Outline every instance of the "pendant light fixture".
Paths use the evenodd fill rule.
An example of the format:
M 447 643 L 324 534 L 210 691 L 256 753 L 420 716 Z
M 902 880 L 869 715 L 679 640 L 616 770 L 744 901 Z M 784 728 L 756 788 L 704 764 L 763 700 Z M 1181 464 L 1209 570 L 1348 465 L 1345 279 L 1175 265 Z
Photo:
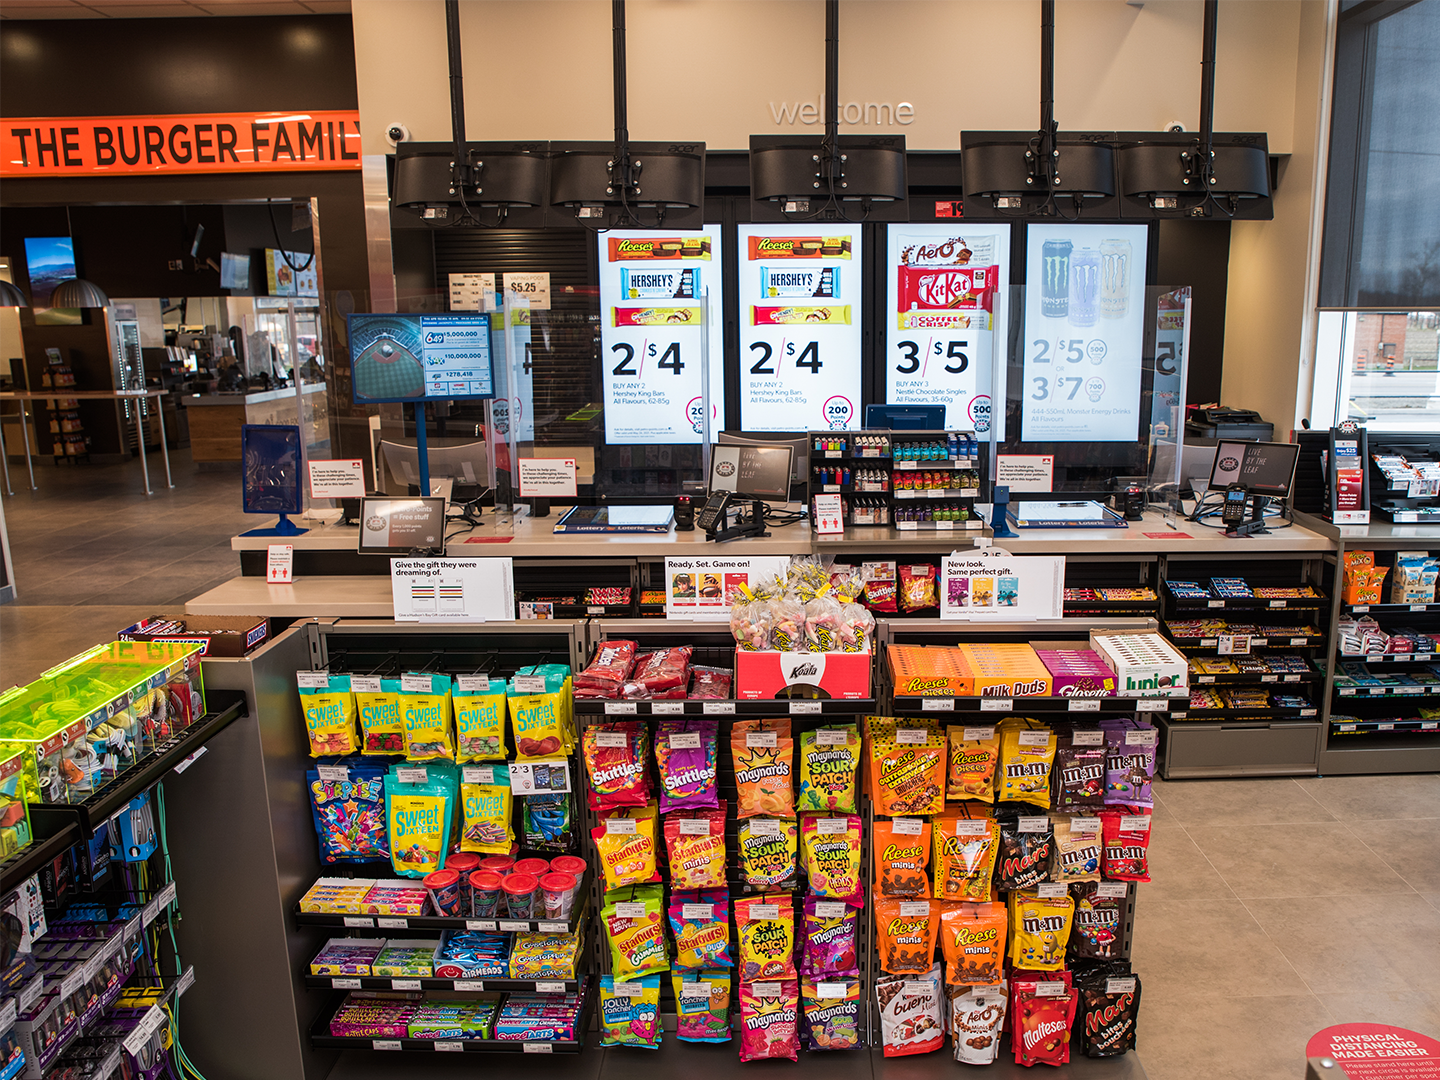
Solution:
M 103 308 L 108 306 L 110 301 L 107 295 L 100 287 L 89 281 L 77 276 L 60 282 L 54 289 L 49 300 L 48 307 L 69 309 L 82 308 Z M 68 204 L 66 208 L 67 222 L 67 233 L 70 237 L 73 251 L 73 226 L 71 222 L 70 209 Z
M 7 280 L 0 280 L 0 307 L 29 307 L 29 302 L 20 288 Z

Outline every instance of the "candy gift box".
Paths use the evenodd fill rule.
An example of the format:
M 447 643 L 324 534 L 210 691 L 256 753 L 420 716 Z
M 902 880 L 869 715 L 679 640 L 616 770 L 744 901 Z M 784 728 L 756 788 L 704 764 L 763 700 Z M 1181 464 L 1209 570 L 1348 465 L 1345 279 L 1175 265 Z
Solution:
M 1183 697 L 1188 695 L 1188 665 L 1186 659 L 1157 633 L 1109 634 L 1091 632 L 1090 645 L 1116 674 L 1118 682 L 1117 696 L 1126 697 L 1167 696 Z
M 1116 692 L 1117 684 L 1116 674 L 1105 663 L 1103 658 L 1092 649 L 1068 647 L 1060 643 L 1034 642 L 1033 646 L 1037 656 L 1052 676 L 1052 692 L 1055 696 L 1084 698 L 1113 696 Z
M 925 646 L 892 644 L 885 649 L 895 696 L 974 696 L 974 672 L 965 656 L 954 646 Z
M 993 643 L 964 644 L 957 646 L 966 664 L 973 673 L 973 694 L 979 696 L 1007 697 L 1050 696 L 1052 689 L 1052 676 L 1030 645 Z

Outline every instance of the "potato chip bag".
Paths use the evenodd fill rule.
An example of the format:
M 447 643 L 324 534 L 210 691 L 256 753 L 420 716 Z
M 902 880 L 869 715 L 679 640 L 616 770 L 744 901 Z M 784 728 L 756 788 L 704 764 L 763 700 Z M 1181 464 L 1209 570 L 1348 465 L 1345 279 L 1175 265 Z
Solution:
M 931 843 L 931 822 L 917 818 L 897 818 L 888 821 L 878 820 L 874 821 L 872 856 L 875 868 L 875 895 L 882 897 L 924 897 L 930 894 L 931 884 L 926 872 L 930 857 Z
M 638 886 L 607 893 L 601 913 L 602 923 L 611 954 L 613 975 L 619 979 L 628 980 L 669 970 L 664 929 L 661 885 Z
M 630 885 L 636 885 L 659 881 L 655 834 L 657 822 L 654 814 L 643 814 L 644 808 L 638 808 L 642 813 L 636 817 L 620 814 L 602 819 L 601 824 L 591 830 L 601 865 L 607 891 Z
M 796 979 L 796 970 L 793 959 L 795 922 L 792 898 L 788 895 L 769 894 L 738 899 L 734 902 L 735 918 L 739 940 L 740 966 L 739 976 L 742 984 L 767 979 Z
M 943 1046 L 945 1035 L 945 1002 L 941 975 L 938 963 L 919 975 L 883 976 L 876 979 L 875 984 L 884 1057 L 906 1056 L 933 1052 Z
M 492 682 L 487 676 L 455 676 L 452 698 L 456 730 L 456 759 L 459 763 L 506 760 L 505 725 L 507 714 L 507 701 L 501 681 Z
M 665 816 L 664 827 L 672 888 L 686 890 L 724 888 L 726 884 L 725 801 L 721 800 L 715 810 L 679 811 Z
M 787 886 L 795 881 L 798 831 L 795 820 L 769 818 L 746 818 L 739 823 L 737 834 L 741 875 L 746 884 L 759 889 Z
M 811 892 L 818 896 L 844 898 L 861 895 L 861 873 L 862 819 L 854 814 L 829 816 L 805 815 L 802 819 L 802 833 L 805 867 Z
M 1008 924 L 1008 918 L 1005 906 L 994 901 L 975 904 L 964 903 L 953 907 L 941 913 L 939 934 L 946 965 L 946 983 L 953 986 L 999 986 L 1002 980 Z
M 620 721 L 591 725 L 585 729 L 582 739 L 582 748 L 588 778 L 587 797 L 591 809 L 602 812 L 625 806 L 643 806 L 649 802 L 649 785 L 646 764 L 649 751 L 648 728 L 644 721 Z
M 1057 898 L 1040 898 L 1034 890 L 1022 890 L 1009 894 L 1009 908 L 1011 937 L 1010 960 L 1016 968 L 1038 971 L 1058 971 L 1064 969 L 1066 947 L 1073 923 L 1074 901 L 1068 894 Z
M 404 721 L 400 678 L 351 677 L 361 724 L 362 738 L 361 753 L 368 755 L 402 757 L 405 751 Z
M 989 814 L 988 809 L 976 804 L 967 804 L 935 818 L 932 827 L 932 845 L 934 868 L 934 894 L 937 898 L 951 900 L 989 901 L 991 892 L 991 881 L 999 849 L 1000 835 L 999 825 Z
M 384 779 L 386 810 L 392 866 L 399 875 L 419 878 L 444 867 L 454 818 L 458 776 L 453 765 L 445 766 L 432 763 L 424 767 L 425 779 L 419 782 L 401 782 L 399 770 L 403 767 L 393 764 Z
M 797 1062 L 799 1045 L 798 1034 L 799 996 L 797 979 L 793 977 L 786 980 L 742 983 L 740 989 L 740 1061 L 745 1062 L 764 1059 L 786 1059 Z
M 737 816 L 742 818 L 760 815 L 791 818 L 795 814 L 792 787 L 793 744 L 789 717 L 781 719 L 743 720 L 734 723 L 731 736 L 731 748 L 737 787 Z
M 1000 784 L 996 796 L 997 801 L 1026 802 L 1044 808 L 1050 807 L 1050 775 L 1056 749 L 1056 736 L 1049 728 L 1032 719 L 1017 717 L 1008 717 L 998 725 L 1001 736 L 999 767 Z
M 628 981 L 604 974 L 601 978 L 599 1006 L 603 1046 L 627 1046 L 657 1049 L 662 1037 L 659 1003 L 661 977 L 654 975 Z
M 676 949 L 672 970 L 696 971 L 705 968 L 731 968 L 735 965 L 730 953 L 729 914 L 729 897 L 726 891 L 712 890 L 703 892 L 672 892 L 668 912 Z
M 1051 879 L 1068 883 L 1081 882 L 1098 882 L 1101 878 L 1100 864 L 1102 851 L 1102 843 L 1099 831 L 1093 828 L 1076 829 L 1075 823 L 1087 819 L 1062 815 L 1054 818 L 1055 859 L 1051 870 Z M 1099 819 L 1093 817 L 1087 820 L 1093 822 Z
M 800 735 L 799 754 L 799 786 L 796 802 L 797 809 L 854 813 L 857 809 L 856 794 L 857 790 L 856 777 L 862 744 L 858 728 L 854 724 L 837 727 L 827 727 L 804 732 Z
M 801 998 L 802 1008 L 800 1036 L 807 1050 L 816 1051 L 853 1049 L 860 1046 L 859 1019 L 861 1004 L 860 980 L 853 976 L 818 980 L 807 978 L 801 980 Z
M 859 901 L 826 900 L 812 895 L 805 898 L 800 933 L 801 955 L 798 967 L 803 974 L 818 977 L 858 974 L 858 913 L 855 906 Z
M 876 944 L 882 970 L 892 974 L 921 974 L 930 971 L 939 927 L 940 904 L 928 900 L 875 899 L 872 904 L 875 914 Z
M 1147 882 L 1151 880 L 1148 869 L 1148 849 L 1150 838 L 1151 818 L 1149 814 L 1127 814 L 1117 810 L 1108 809 L 1100 813 L 1103 834 L 1102 873 L 1106 880 Z
M 717 805 L 717 721 L 697 718 L 662 719 L 659 723 L 655 743 L 655 755 L 660 785 L 660 809 L 662 813 L 684 808 L 713 807 Z
M 460 798 L 462 818 L 460 851 L 510 855 L 513 849 L 515 838 L 511 827 L 512 813 L 512 796 L 508 766 L 498 764 L 482 767 L 476 770 L 482 778 L 487 775 L 484 770 L 489 770 L 489 783 L 460 783 Z
M 718 970 L 704 970 L 696 972 L 672 972 L 672 984 L 676 1001 L 677 1037 L 682 1041 L 728 1043 L 732 1037 L 730 1026 L 730 1006 L 731 972 Z
M 870 782 L 875 813 L 882 816 L 927 815 L 943 812 L 945 801 L 946 737 L 933 722 L 927 721 L 868 717 L 865 722 L 869 751 Z
M 994 725 L 974 726 L 952 726 L 948 730 L 948 756 L 947 797 L 951 799 L 995 802 L 995 776 L 999 753 L 1000 741 Z
M 404 675 L 401 679 L 401 694 L 405 739 L 405 757 L 413 761 L 440 760 L 455 760 L 451 691 L 451 676 L 430 673 L 420 675 Z
M 359 749 L 356 733 L 357 706 L 350 675 L 328 675 L 325 688 L 301 686 L 299 692 L 304 711 L 310 757 L 321 757 L 354 753 Z

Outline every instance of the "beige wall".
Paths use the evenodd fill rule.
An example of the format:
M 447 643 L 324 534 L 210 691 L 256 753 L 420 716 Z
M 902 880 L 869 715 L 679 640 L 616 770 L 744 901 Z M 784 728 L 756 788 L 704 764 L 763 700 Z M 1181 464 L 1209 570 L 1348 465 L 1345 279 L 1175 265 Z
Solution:
M 824 79 L 823 0 L 632 0 L 628 5 L 629 128 L 633 139 L 705 141 L 712 149 L 744 149 L 750 135 L 819 127 L 775 122 L 775 108 L 820 99 Z M 841 5 L 840 97 L 842 102 L 911 103 L 914 121 L 878 129 L 903 133 L 912 149 L 956 149 L 962 128 L 1023 129 L 1038 125 L 1038 0 L 845 0 Z M 609 139 L 613 137 L 609 3 L 604 0 L 461 0 L 468 137 L 476 140 Z M 1057 6 L 1056 116 L 1063 129 L 1157 129 L 1171 119 L 1198 126 L 1201 0 L 1148 0 L 1140 7 L 1118 0 L 1062 0 Z M 385 126 L 403 121 L 419 141 L 450 139 L 444 14 L 442 0 L 356 0 L 352 3 L 364 153 L 386 153 Z M 1216 123 L 1220 130 L 1267 130 L 1272 151 L 1292 149 L 1300 0 L 1221 0 L 1218 24 Z M 875 125 L 844 124 L 842 131 L 876 131 Z

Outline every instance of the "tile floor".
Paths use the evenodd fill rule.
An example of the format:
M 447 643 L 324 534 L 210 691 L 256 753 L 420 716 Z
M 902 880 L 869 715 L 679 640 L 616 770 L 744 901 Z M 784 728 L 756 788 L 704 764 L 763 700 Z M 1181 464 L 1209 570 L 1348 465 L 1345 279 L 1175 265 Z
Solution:
M 1144 982 L 1139 1058 L 1151 1080 L 1270 1080 L 1301 1075 L 1305 1043 L 1314 1032 L 1338 1022 L 1383 1021 L 1440 1038 L 1440 774 L 1406 776 L 1158 782 L 1150 856 L 1154 880 L 1140 888 L 1132 959 Z M 0 686 L 23 681 L 146 614 L 165 611 L 239 572 L 228 538 L 254 521 L 239 511 L 237 472 L 197 472 L 183 451 L 172 459 L 177 488 L 145 498 L 137 463 L 100 469 L 38 467 L 40 492 L 18 491 L 4 501 L 20 591 L 19 604 L 0 606 Z

